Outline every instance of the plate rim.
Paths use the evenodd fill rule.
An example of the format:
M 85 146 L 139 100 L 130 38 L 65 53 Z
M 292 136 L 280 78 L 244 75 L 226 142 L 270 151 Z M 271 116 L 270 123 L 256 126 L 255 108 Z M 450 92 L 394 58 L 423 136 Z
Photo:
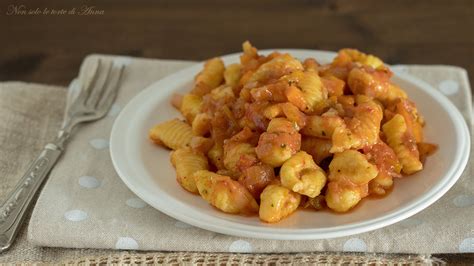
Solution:
M 197 227 L 220 233 L 242 237 L 284 240 L 303 240 L 331 238 L 351 235 L 370 231 L 390 225 L 405 219 L 417 213 L 431 205 L 444 195 L 457 181 L 466 167 L 470 153 L 470 134 L 466 123 L 460 112 L 449 99 L 427 83 L 411 75 L 398 71 L 394 71 L 398 77 L 412 83 L 417 87 L 429 92 L 453 121 L 454 126 L 457 130 L 456 134 L 461 148 L 456 156 L 455 163 L 447 170 L 448 174 L 420 197 L 400 208 L 383 215 L 369 220 L 331 227 L 304 229 L 288 229 L 264 227 L 242 224 L 209 216 L 211 218 L 219 220 L 219 225 L 204 222 L 194 217 L 181 214 L 172 208 L 168 208 L 165 203 L 159 204 L 148 196 L 141 193 L 139 188 L 130 179 L 121 166 L 123 162 L 117 152 L 120 147 L 117 146 L 125 133 L 117 129 L 127 120 L 126 116 L 133 112 L 132 108 L 162 83 L 172 80 L 184 73 L 188 72 L 192 69 L 200 67 L 204 62 L 197 63 L 168 75 L 161 79 L 154 82 L 137 94 L 127 103 L 114 122 L 110 135 L 110 154 L 114 168 L 121 179 L 131 191 L 155 209 L 169 216 Z M 327 57 L 332 57 L 337 53 L 328 51 L 301 49 L 267 49 L 258 51 L 264 55 L 274 51 L 287 52 L 297 56 L 300 55 L 316 57 L 320 55 Z M 242 53 L 235 53 L 221 56 L 224 61 L 231 60 Z

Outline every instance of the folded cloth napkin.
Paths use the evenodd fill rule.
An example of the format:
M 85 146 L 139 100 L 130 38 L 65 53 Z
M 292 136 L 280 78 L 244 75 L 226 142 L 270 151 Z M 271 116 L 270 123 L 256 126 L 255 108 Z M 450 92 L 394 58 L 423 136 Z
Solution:
M 193 64 L 193 62 L 152 60 L 123 57 L 109 57 L 117 63 L 126 65 L 123 80 L 117 100 L 107 116 L 101 120 L 82 127 L 75 133 L 67 148 L 66 152 L 54 169 L 38 200 L 30 221 L 27 238 L 35 245 L 60 247 L 128 249 L 178 251 L 245 252 L 260 252 L 351 251 L 397 253 L 443 253 L 474 252 L 474 205 L 474 186 L 472 186 L 471 170 L 467 169 L 459 180 L 449 192 L 429 208 L 408 219 L 393 225 L 367 233 L 327 240 L 293 241 L 266 240 L 234 237 L 200 229 L 174 219 L 149 206 L 130 191 L 117 176 L 112 165 L 108 148 L 110 131 L 116 116 L 132 97 L 152 83 L 177 70 Z M 462 68 L 447 66 L 413 66 L 395 66 L 394 71 L 403 71 L 423 79 L 445 94 L 461 111 L 470 126 L 472 114 L 471 93 L 466 72 Z M 90 61 L 99 54 L 85 59 Z

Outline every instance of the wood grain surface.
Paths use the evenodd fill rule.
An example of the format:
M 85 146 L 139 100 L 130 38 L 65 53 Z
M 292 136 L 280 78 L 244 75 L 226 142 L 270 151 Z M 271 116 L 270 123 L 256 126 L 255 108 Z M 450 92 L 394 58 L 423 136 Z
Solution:
M 353 47 L 379 56 L 391 64 L 443 64 L 456 65 L 467 69 L 470 77 L 474 77 L 474 1 L 470 0 L 401 0 L 397 1 L 365 0 L 351 1 L 347 0 L 329 1 L 319 0 L 292 1 L 288 0 L 276 1 L 265 0 L 261 1 L 195 1 L 189 0 L 167 1 L 135 1 L 113 0 L 108 1 L 76 0 L 27 1 L 17 0 L 1 0 L 0 5 L 0 80 L 18 80 L 60 85 L 67 85 L 72 78 L 76 76 L 81 62 L 86 55 L 93 53 L 117 54 L 144 57 L 170 59 L 201 60 L 217 55 L 240 51 L 242 41 L 249 40 L 259 48 L 298 48 L 336 50 L 345 47 Z M 459 255 L 440 254 L 435 255 L 452 263 L 468 263 L 474 260 L 472 255 Z
M 335 50 L 345 47 L 354 47 L 380 56 L 388 63 L 421 64 L 444 64 L 457 65 L 467 69 L 472 78 L 474 74 L 474 0 L 447 1 L 443 0 L 419 1 L 406 0 L 394 1 L 367 0 L 351 1 L 265 1 L 194 1 L 190 0 L 170 1 L 130 1 L 116 0 L 110 1 L 64 0 L 42 1 L 2 0 L 0 4 L 0 80 L 18 80 L 65 85 L 74 77 L 84 56 L 91 53 L 121 54 L 144 57 L 175 59 L 202 60 L 212 56 L 239 51 L 241 42 L 248 39 L 259 48 L 299 48 Z M 27 10 L 41 9 L 41 14 L 23 15 L 19 12 L 9 14 L 15 6 L 21 12 L 21 6 Z M 44 8 L 69 11 L 75 7 L 75 14 L 43 14 Z M 103 14 L 91 15 L 78 15 L 84 6 Z

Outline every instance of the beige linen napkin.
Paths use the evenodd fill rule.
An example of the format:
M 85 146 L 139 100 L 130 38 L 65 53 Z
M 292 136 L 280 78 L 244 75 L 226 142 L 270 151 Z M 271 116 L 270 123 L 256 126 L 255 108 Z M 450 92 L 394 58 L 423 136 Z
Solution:
M 426 254 L 420 255 L 388 254 L 333 252 L 260 254 L 256 253 L 249 254 L 198 252 L 150 252 L 107 249 L 73 249 L 34 246 L 27 239 L 27 227 L 29 219 L 27 219 L 15 242 L 10 249 L 0 254 L 0 263 L 19 263 L 26 262 L 30 264 L 47 265 L 54 263 L 70 265 L 125 264 L 166 264 L 255 264 L 264 265 L 295 264 L 299 265 L 328 264 L 373 264 L 377 263 L 384 264 L 402 263 L 409 264 L 425 264 L 441 262 L 439 259 Z M 26 167 L 55 132 L 60 123 L 66 99 L 66 91 L 64 87 L 60 87 L 20 82 L 0 82 L 0 198 L 4 198 L 24 172 Z
M 437 202 L 417 215 L 396 224 L 370 232 L 352 236 L 326 240 L 300 241 L 280 241 L 233 237 L 200 229 L 176 220 L 158 211 L 144 203 L 125 186 L 115 172 L 111 162 L 108 147 L 108 140 L 115 117 L 131 98 L 153 82 L 177 70 L 193 64 L 192 62 L 183 62 L 115 57 L 116 62 L 126 65 L 121 90 L 116 103 L 106 118 L 80 128 L 70 142 L 64 155 L 54 169 L 37 202 L 28 229 L 28 238 L 34 245 L 59 247 L 130 249 L 176 251 L 241 252 L 260 252 L 351 251 L 381 252 L 390 253 L 441 253 L 474 252 L 474 205 L 474 190 L 471 177 L 470 168 L 466 170 L 460 179 L 450 191 Z M 470 90 L 465 70 L 456 67 L 444 66 L 397 66 L 395 71 L 405 71 L 426 81 L 447 95 L 461 111 L 470 125 L 472 110 Z

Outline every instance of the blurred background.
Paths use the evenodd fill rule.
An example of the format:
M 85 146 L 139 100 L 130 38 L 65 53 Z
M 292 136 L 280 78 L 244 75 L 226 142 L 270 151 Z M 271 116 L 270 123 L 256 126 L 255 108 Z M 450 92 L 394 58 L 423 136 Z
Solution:
M 166 59 L 201 60 L 214 56 L 240 51 L 242 41 L 249 39 L 257 48 L 300 48 L 330 50 L 335 51 L 344 47 L 352 47 L 377 55 L 389 64 L 446 64 L 460 66 L 468 70 L 470 78 L 474 77 L 474 0 L 419 0 L 383 1 L 379 0 L 293 1 L 288 0 L 274 1 L 212 1 L 208 0 L 198 1 L 187 0 L 167 1 L 135 1 L 113 0 L 109 1 L 73 0 L 36 1 L 2 0 L 0 4 L 0 80 L 19 80 L 60 85 L 67 85 L 72 78 L 76 76 L 81 62 L 85 56 L 91 53 L 116 54 Z

